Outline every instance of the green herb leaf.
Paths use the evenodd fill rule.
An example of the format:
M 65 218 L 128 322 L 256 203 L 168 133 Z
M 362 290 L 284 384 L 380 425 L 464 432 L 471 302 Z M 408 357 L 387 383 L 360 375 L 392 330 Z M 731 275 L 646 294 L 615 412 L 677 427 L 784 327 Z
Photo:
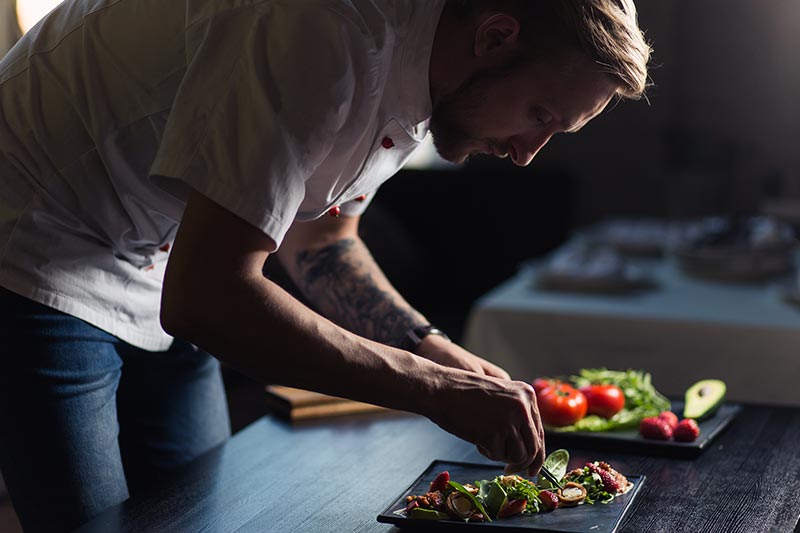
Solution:
M 478 485 L 480 489 L 477 498 L 483 502 L 491 517 L 495 517 L 507 500 L 507 495 L 501 484 L 496 480 L 491 481 L 483 481 Z
M 447 482 L 452 488 L 465 495 L 470 499 L 477 510 L 483 514 L 487 521 L 493 521 L 480 501 L 460 483 L 451 480 Z
M 582 431 L 595 432 L 636 428 L 643 418 L 655 416 L 670 408 L 670 401 L 656 390 L 652 383 L 651 374 L 638 370 L 617 371 L 604 368 L 594 369 L 581 369 L 578 376 L 570 376 L 569 380 L 577 387 L 593 384 L 612 384 L 621 388 L 625 396 L 625 407 L 610 419 L 606 419 L 595 415 L 589 415 L 570 426 L 553 428 L 557 431 L 566 432 Z
M 569 454 L 567 450 L 563 449 L 557 449 L 548 455 L 544 462 L 544 466 L 560 481 L 566 473 L 568 462 L 569 464 Z M 551 482 L 539 473 L 538 480 L 538 484 L 545 488 L 554 488 Z
M 533 482 L 524 478 L 518 478 L 510 476 L 499 476 L 494 480 L 501 484 L 506 492 L 508 500 L 527 500 L 525 513 L 535 513 L 540 511 L 539 502 L 538 498 L 540 491 L 539 487 Z
M 425 509 L 417 507 L 411 510 L 410 514 L 411 518 L 425 520 L 441 520 L 451 518 L 448 514 L 434 510 Z

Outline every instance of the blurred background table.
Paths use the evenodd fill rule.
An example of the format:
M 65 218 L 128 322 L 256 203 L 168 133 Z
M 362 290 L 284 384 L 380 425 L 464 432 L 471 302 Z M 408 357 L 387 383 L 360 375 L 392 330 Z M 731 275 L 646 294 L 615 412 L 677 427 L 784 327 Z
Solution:
M 535 287 L 536 276 L 544 261 L 526 266 L 516 275 L 478 300 L 471 310 L 465 332 L 465 345 L 471 350 L 502 366 L 517 379 L 531 380 L 536 377 L 571 374 L 584 367 L 639 368 L 651 372 L 656 386 L 664 394 L 681 396 L 688 386 L 700 379 L 713 377 L 726 380 L 731 400 L 800 406 L 800 388 L 796 385 L 800 370 L 800 307 L 786 302 L 781 284 L 740 284 L 710 281 L 686 276 L 671 259 L 638 260 L 638 265 L 649 270 L 659 287 L 653 290 L 615 296 L 546 291 Z

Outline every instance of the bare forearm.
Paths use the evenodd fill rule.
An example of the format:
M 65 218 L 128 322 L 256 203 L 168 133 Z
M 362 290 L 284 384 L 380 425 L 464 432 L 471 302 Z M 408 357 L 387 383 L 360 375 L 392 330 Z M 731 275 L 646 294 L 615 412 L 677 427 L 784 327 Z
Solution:
M 298 251 L 284 261 L 295 282 L 312 304 L 323 314 L 349 330 L 376 341 L 394 346 L 399 346 L 408 330 L 415 326 L 426 322 L 425 317 L 409 305 L 391 285 L 361 240 L 357 238 L 343 238 L 317 248 Z
M 530 466 L 533 475 L 543 459 L 542 435 L 533 389 L 529 385 L 436 364 L 424 358 L 353 333 L 316 314 L 262 275 L 262 265 L 276 245 L 271 238 L 198 192 L 191 193 L 170 257 L 162 293 L 161 322 L 167 331 L 196 344 L 260 381 L 294 386 L 423 414 L 445 429 L 474 443 L 491 458 L 517 463 L 519 468 Z M 315 249 L 319 252 L 341 240 L 342 234 L 336 226 L 322 227 L 323 243 Z M 324 260 L 307 258 L 304 264 L 322 268 Z M 357 272 L 368 278 L 375 274 L 369 267 Z M 389 291 L 374 281 L 361 284 Z M 309 277 L 310 267 L 302 270 L 309 281 L 320 278 Z M 309 246 L 295 246 L 294 250 L 309 250 Z M 353 273 L 341 277 L 352 280 Z M 294 242 L 308 242 L 298 237 Z
M 266 278 L 241 276 L 228 283 L 207 287 L 198 301 L 182 305 L 181 319 L 170 326 L 171 332 L 198 345 L 252 377 L 266 383 L 277 383 L 355 399 L 403 410 L 427 413 L 422 398 L 431 398 L 437 385 L 437 376 L 450 371 L 400 350 L 377 343 L 348 332 L 310 310 Z

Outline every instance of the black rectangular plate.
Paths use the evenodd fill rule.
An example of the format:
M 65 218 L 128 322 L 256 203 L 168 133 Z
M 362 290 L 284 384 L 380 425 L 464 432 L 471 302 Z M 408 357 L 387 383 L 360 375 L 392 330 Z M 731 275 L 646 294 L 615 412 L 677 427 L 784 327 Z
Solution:
M 560 508 L 553 511 L 527 515 L 521 515 L 489 522 L 466 522 L 455 520 L 421 520 L 407 517 L 404 512 L 407 495 L 420 495 L 427 492 L 431 482 L 439 472 L 447 470 L 453 480 L 462 483 L 472 483 L 477 480 L 491 479 L 503 473 L 502 466 L 471 463 L 464 463 L 435 460 L 386 510 L 377 517 L 378 522 L 394 524 L 399 527 L 425 528 L 430 530 L 477 529 L 500 529 L 511 532 L 524 532 L 545 531 L 569 533 L 612 533 L 616 531 L 630 505 L 640 490 L 645 478 L 644 476 L 627 476 L 634 486 L 628 493 L 617 497 L 609 504 L 580 505 L 573 508 Z
M 723 404 L 711 417 L 698 423 L 701 435 L 693 442 L 662 441 L 642 438 L 637 429 L 617 431 L 595 432 L 560 432 L 556 430 L 546 430 L 546 441 L 548 448 L 562 447 L 570 449 L 577 447 L 626 453 L 666 456 L 680 458 L 693 458 L 698 456 L 732 421 L 741 410 L 741 406 L 737 404 Z M 683 413 L 684 402 L 672 401 L 672 412 Z

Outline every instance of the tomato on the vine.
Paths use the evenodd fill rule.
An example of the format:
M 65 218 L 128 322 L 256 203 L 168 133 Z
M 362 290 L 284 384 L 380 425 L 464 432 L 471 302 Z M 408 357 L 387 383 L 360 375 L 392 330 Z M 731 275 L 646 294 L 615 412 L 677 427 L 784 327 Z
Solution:
M 543 389 L 537 396 L 537 401 L 541 418 L 544 424 L 555 426 L 565 426 L 573 424 L 585 416 L 587 412 L 587 403 L 586 398 L 582 392 L 565 383 L 556 382 L 552 385 Z
M 596 384 L 585 386 L 579 389 L 585 396 L 588 403 L 588 412 L 605 418 L 610 418 L 620 411 L 625 406 L 625 399 L 623 391 L 618 386 L 609 384 Z

